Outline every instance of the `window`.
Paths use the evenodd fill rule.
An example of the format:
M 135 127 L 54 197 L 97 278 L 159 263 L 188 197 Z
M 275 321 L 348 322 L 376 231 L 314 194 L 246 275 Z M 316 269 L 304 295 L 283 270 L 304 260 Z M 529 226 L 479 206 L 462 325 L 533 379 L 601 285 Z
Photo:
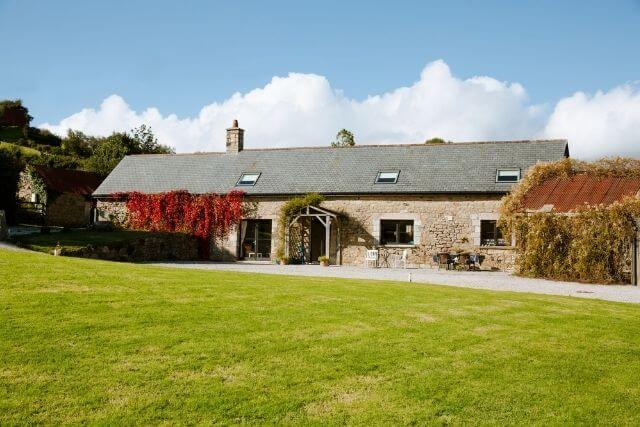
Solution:
M 256 219 L 252 220 L 242 220 L 240 230 L 240 239 L 241 244 L 240 251 L 240 256 L 244 258 L 254 258 L 258 259 L 258 254 L 260 254 L 260 258 L 266 259 L 270 258 L 271 248 L 272 226 L 272 220 Z
M 388 172 L 380 171 L 382 172 L 378 172 L 375 183 L 378 184 L 384 183 L 393 184 L 397 182 L 399 171 L 386 171 Z
M 260 176 L 260 173 L 243 173 L 238 181 L 236 185 L 239 186 L 251 186 L 255 185 L 257 181 Z
M 497 220 L 480 220 L 480 240 L 482 246 L 505 246 L 506 244 L 505 239 L 503 238 L 501 230 L 497 226 Z
M 520 169 L 498 169 L 496 177 L 496 182 L 516 182 L 520 180 Z
M 414 220 L 381 220 L 381 224 L 380 243 L 383 245 L 410 245 L 414 243 Z

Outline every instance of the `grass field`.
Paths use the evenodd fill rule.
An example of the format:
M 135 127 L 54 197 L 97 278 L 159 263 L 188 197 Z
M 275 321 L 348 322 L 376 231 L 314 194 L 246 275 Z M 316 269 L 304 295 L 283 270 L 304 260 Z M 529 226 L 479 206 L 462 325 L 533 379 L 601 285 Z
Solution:
M 15 238 L 16 242 L 22 246 L 33 250 L 48 253 L 52 253 L 58 243 L 64 248 L 70 250 L 80 249 L 89 245 L 96 246 L 119 242 L 124 242 L 154 235 L 159 235 L 163 233 L 152 233 L 143 231 L 127 230 L 101 231 L 91 230 L 72 230 L 63 232 L 54 232 L 47 234 L 34 233 L 34 234 L 21 235 Z
M 640 306 L 562 297 L 480 291 L 427 285 L 167 269 L 0 250 L 0 424 L 122 423 L 199 423 L 514 424 L 640 424 Z

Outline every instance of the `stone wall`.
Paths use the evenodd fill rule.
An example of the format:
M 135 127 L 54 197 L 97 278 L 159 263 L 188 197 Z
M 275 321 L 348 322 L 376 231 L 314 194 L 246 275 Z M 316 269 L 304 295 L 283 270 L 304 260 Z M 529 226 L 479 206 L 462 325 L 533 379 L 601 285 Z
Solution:
M 66 193 L 55 195 L 50 193 L 48 197 L 46 214 L 48 225 L 67 227 L 84 227 L 90 224 L 91 216 L 91 202 L 81 195 L 70 193 Z
M 47 194 L 46 219 L 48 225 L 66 227 L 84 227 L 90 224 L 91 220 L 91 201 L 83 196 L 72 193 L 65 193 L 61 194 L 49 191 Z M 19 201 L 28 202 L 33 202 L 34 188 L 31 175 L 24 171 L 20 173 L 17 196 Z M 37 200 L 37 202 L 42 202 L 42 200 Z
M 198 259 L 198 243 L 196 239 L 190 236 L 175 233 L 177 234 L 156 235 L 123 242 L 113 242 L 106 245 L 90 246 L 78 249 L 70 250 L 63 249 L 62 256 L 68 256 L 91 258 L 118 261 L 149 261 L 172 260 L 181 260 L 185 261 Z
M 96 206 L 97 214 L 97 221 L 102 222 L 109 222 L 120 228 L 127 228 L 127 210 L 125 202 L 113 201 L 106 199 L 101 200 L 97 200 Z
M 380 250 L 390 260 L 394 254 L 400 255 L 407 249 L 409 265 L 423 267 L 435 267 L 431 256 L 438 252 L 451 250 L 455 248 L 477 252 L 486 255 L 482 268 L 491 269 L 511 270 L 514 266 L 515 254 L 512 247 L 479 247 L 480 219 L 497 219 L 501 195 L 465 195 L 399 196 L 390 196 L 330 197 L 322 203 L 322 207 L 341 214 L 340 225 L 341 252 L 337 251 L 338 226 L 331 226 L 331 262 L 352 265 L 363 265 L 365 251 L 379 245 L 379 224 L 382 219 L 412 219 L 414 223 L 414 245 L 386 246 Z M 278 216 L 280 208 L 288 198 L 262 197 L 250 199 L 258 202 L 254 218 L 272 219 L 272 260 L 278 247 Z M 212 251 L 214 259 L 231 260 L 238 254 L 239 233 L 234 231 Z M 104 219 L 110 217 L 121 222 L 126 215 L 126 209 L 122 203 L 98 202 L 99 212 L 104 212 Z
M 332 245 L 331 262 L 352 265 L 363 265 L 365 251 L 379 245 L 379 225 L 381 219 L 414 219 L 414 245 L 387 246 L 383 250 L 389 259 L 394 255 L 401 255 L 404 250 L 408 250 L 409 264 L 422 267 L 433 267 L 432 254 L 442 251 L 447 251 L 457 248 L 476 252 L 486 256 L 481 268 L 492 269 L 510 270 L 514 268 L 515 254 L 513 247 L 480 247 L 479 242 L 479 220 L 484 219 L 497 219 L 502 196 L 496 195 L 481 196 L 477 195 L 436 195 L 432 196 L 386 196 L 330 197 L 321 204 L 322 207 L 341 214 L 340 230 L 341 254 L 337 250 L 337 227 L 332 227 L 331 234 Z M 258 205 L 255 218 L 272 219 L 272 259 L 278 246 L 278 213 L 286 198 L 256 198 Z M 237 232 L 231 234 L 223 244 L 221 252 L 226 254 L 226 259 L 237 253 L 239 236 Z

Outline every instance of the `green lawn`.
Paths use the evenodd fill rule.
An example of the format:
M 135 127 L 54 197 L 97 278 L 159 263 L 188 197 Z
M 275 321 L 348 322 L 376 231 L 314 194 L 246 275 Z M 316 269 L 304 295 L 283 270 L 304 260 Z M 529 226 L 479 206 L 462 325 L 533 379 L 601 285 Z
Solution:
M 640 424 L 640 306 L 571 298 L 494 292 L 415 284 L 193 271 L 12 252 L 0 250 L 0 424 L 100 423 L 105 424 L 210 423 L 503 424 Z
M 22 246 L 34 250 L 47 253 L 52 253 L 58 242 L 64 248 L 68 250 L 73 250 L 82 248 L 88 245 L 96 246 L 119 242 L 124 242 L 162 233 L 152 233 L 143 231 L 123 230 L 106 231 L 86 230 L 72 230 L 61 232 L 53 232 L 49 234 L 42 234 L 38 233 L 18 236 L 15 240 Z

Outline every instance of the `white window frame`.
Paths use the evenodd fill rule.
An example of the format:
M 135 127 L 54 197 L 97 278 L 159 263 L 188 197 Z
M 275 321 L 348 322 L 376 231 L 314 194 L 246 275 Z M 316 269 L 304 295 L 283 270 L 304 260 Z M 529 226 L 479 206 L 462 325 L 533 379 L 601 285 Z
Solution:
M 401 170 L 384 170 L 378 172 L 375 180 L 375 184 L 393 184 L 397 183 L 400 171 Z M 381 177 L 382 174 L 395 174 L 394 179 L 391 183 L 391 181 L 387 181 L 381 182 L 379 181 Z
M 520 181 L 521 177 L 521 170 L 518 168 L 498 168 L 496 172 L 496 182 L 501 183 L 511 183 Z M 501 172 L 516 172 L 517 174 L 517 178 L 515 181 L 507 180 L 500 180 Z M 509 176 L 514 176 L 512 175 L 506 175 Z
M 255 186 L 261 175 L 261 173 L 259 172 L 243 172 L 240 177 L 236 184 L 236 186 Z M 255 180 L 251 183 L 242 183 L 243 179 L 247 176 L 256 176 Z

